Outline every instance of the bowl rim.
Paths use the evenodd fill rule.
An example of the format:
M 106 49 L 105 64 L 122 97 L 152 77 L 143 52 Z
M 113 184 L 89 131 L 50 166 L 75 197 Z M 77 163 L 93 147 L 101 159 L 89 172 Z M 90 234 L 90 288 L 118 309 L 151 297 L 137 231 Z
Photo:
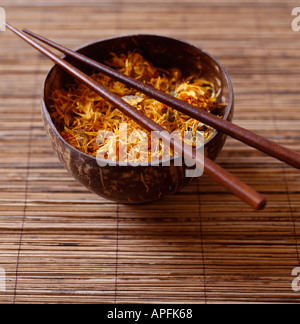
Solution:
M 124 38 L 147 37 L 152 37 L 163 38 L 167 39 L 187 45 L 196 49 L 200 51 L 214 61 L 221 70 L 225 77 L 226 81 L 228 85 L 229 95 L 229 101 L 225 109 L 225 113 L 223 117 L 224 120 L 228 120 L 229 117 L 233 109 L 234 99 L 234 92 L 232 82 L 228 72 L 219 60 L 209 53 L 201 48 L 197 46 L 186 41 L 181 40 L 176 38 L 164 35 L 156 34 L 149 34 L 145 33 L 139 34 L 128 34 L 110 37 L 102 38 L 95 41 L 91 41 L 77 47 L 72 50 L 77 52 L 95 44 L 107 41 L 120 39 Z M 66 141 L 64 139 L 59 132 L 54 124 L 47 107 L 45 97 L 45 87 L 49 77 L 52 72 L 59 65 L 54 64 L 47 73 L 42 85 L 42 96 L 41 96 L 43 112 L 46 114 L 47 120 L 50 124 L 55 133 L 55 135 L 59 137 L 69 149 L 73 150 L 82 155 L 88 158 L 98 161 L 104 162 L 104 164 L 118 166 L 122 166 L 122 163 L 109 160 L 101 159 L 83 152 L 74 147 Z M 171 162 L 178 158 L 182 157 L 177 155 L 171 157 L 159 160 L 159 165 L 166 162 Z M 204 143 L 204 147 L 214 140 L 216 136 L 221 132 L 215 129 L 215 133 Z M 139 166 L 145 167 L 146 166 L 151 166 L 151 162 L 146 163 L 139 163 Z M 137 166 L 131 165 L 129 161 L 125 166 Z M 62 58 L 64 59 L 68 57 L 68 55 L 64 55 Z M 202 146 L 197 148 L 198 149 L 202 148 Z

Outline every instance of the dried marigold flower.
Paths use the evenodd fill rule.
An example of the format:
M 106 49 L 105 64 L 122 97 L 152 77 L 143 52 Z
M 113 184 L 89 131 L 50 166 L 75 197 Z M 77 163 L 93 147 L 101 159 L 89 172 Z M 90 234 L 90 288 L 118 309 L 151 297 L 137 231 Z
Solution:
M 129 135 L 127 139 L 127 149 L 122 155 L 126 161 L 121 162 L 142 162 L 138 159 L 147 159 L 149 162 L 154 159 L 161 159 L 165 154 L 167 149 L 161 142 L 153 154 L 150 146 L 140 145 L 144 151 L 136 149 L 138 143 L 144 143 L 146 133 L 151 144 L 150 134 L 135 122 L 127 117 L 97 94 L 82 84 L 77 82 L 66 89 L 57 89 L 53 91 L 52 96 L 51 116 L 62 137 L 71 145 L 84 153 L 94 156 L 100 153 L 108 158 L 114 150 L 111 138 L 97 140 L 97 135 L 104 131 L 115 134 L 117 154 L 120 148 L 125 149 L 120 140 L 119 125 L 126 123 Z M 165 92 L 208 112 L 215 112 L 224 105 L 217 102 L 219 95 L 216 91 L 214 85 L 206 80 L 198 79 L 193 76 L 185 79 L 178 68 L 167 70 L 155 67 L 137 51 L 133 51 L 126 54 L 118 55 L 111 53 L 111 58 L 106 64 L 131 77 L 149 84 L 157 89 Z M 100 73 L 95 73 L 91 77 L 111 91 L 118 95 L 131 105 L 135 107 L 171 133 L 178 132 L 184 138 L 185 131 L 191 131 L 193 135 L 189 142 L 195 145 L 195 139 L 197 131 L 203 131 L 206 141 L 212 136 L 215 130 L 186 115 L 163 104 Z M 169 150 L 167 154 L 175 154 Z

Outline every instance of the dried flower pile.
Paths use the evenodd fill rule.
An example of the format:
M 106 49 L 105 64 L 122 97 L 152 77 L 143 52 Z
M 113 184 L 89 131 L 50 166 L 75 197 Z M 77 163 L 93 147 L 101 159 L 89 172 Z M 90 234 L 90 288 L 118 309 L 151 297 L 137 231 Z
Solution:
M 117 152 L 119 148 L 120 130 L 118 126 L 122 123 L 126 123 L 129 135 L 127 141 L 127 148 L 125 154 L 128 163 L 141 159 L 141 153 L 134 149 L 139 141 L 148 140 L 151 144 L 150 135 L 135 122 L 124 115 L 118 110 L 84 85 L 77 83 L 65 89 L 56 89 L 52 94 L 51 116 L 62 137 L 71 145 L 84 153 L 94 156 L 100 153 L 107 158 L 111 158 L 112 142 L 111 138 L 99 138 L 98 134 L 104 131 L 115 133 Z M 138 52 L 134 51 L 127 54 L 117 55 L 112 52 L 110 60 L 106 64 L 120 72 L 126 75 L 151 85 L 157 89 L 163 91 L 204 110 L 213 113 L 223 106 L 216 101 L 219 95 L 216 91 L 213 84 L 204 80 L 193 77 L 184 78 L 180 70 L 175 68 L 168 71 L 155 67 Z M 186 131 L 191 131 L 194 137 L 190 139 L 195 144 L 196 132 L 203 131 L 206 141 L 215 133 L 213 129 L 163 104 L 100 73 L 95 73 L 91 77 L 111 91 L 117 94 L 123 99 L 170 132 L 179 132 L 183 138 Z M 164 154 L 164 148 L 161 142 L 154 157 L 161 158 Z M 154 158 L 149 145 L 147 155 L 148 162 Z M 135 136 L 129 136 L 134 132 Z M 119 160 L 117 154 L 115 160 Z

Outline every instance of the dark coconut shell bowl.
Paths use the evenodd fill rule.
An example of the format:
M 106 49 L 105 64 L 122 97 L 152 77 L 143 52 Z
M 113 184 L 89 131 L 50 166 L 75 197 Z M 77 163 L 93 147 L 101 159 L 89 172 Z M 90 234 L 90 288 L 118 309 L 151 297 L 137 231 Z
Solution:
M 132 204 L 149 203 L 160 199 L 166 196 L 177 192 L 190 183 L 192 178 L 185 178 L 186 166 L 174 167 L 174 158 L 171 158 L 171 167 L 161 166 L 110 166 L 100 167 L 95 157 L 90 156 L 74 148 L 63 139 L 54 125 L 48 111 L 51 105 L 51 94 L 54 89 L 63 88 L 74 81 L 71 76 L 55 65 L 48 74 L 44 83 L 42 102 L 42 112 L 45 128 L 52 145 L 62 163 L 70 173 L 76 179 L 87 188 L 98 195 L 110 200 L 126 204 Z M 119 54 L 128 52 L 138 48 L 144 57 L 149 60 L 156 66 L 167 69 L 174 67 L 180 68 L 185 77 L 195 75 L 213 83 L 217 90 L 221 89 L 220 102 L 228 104 L 221 113 L 224 119 L 231 121 L 233 116 L 233 91 L 230 79 L 224 67 L 213 57 L 199 48 L 184 42 L 168 37 L 152 35 L 130 35 L 101 40 L 80 47 L 77 51 L 93 59 L 103 63 L 109 58 L 111 51 Z M 205 143 L 205 155 L 212 160 L 216 159 L 221 151 L 226 139 L 224 134 L 217 132 Z M 66 60 L 88 74 L 93 72 L 90 68 L 67 56 Z

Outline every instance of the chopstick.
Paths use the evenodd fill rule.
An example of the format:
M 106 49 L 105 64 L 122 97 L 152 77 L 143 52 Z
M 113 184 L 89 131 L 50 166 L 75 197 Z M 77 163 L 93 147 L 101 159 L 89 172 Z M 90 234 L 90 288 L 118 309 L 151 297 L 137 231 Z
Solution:
M 206 157 L 202 160 L 196 153 L 196 149 L 189 150 L 185 149 L 182 141 L 171 138 L 170 134 L 162 127 L 146 116 L 141 112 L 104 87 L 75 67 L 66 61 L 33 40 L 6 22 L 6 26 L 17 35 L 40 52 L 46 56 L 72 76 L 100 95 L 103 98 L 112 104 L 127 116 L 131 118 L 143 127 L 149 131 L 159 132 L 161 138 L 167 142 L 171 143 L 176 152 L 180 152 L 190 161 L 204 167 L 204 172 L 213 179 L 256 210 L 264 209 L 266 202 L 264 197 L 246 184 L 241 181 L 212 161 Z
M 281 161 L 298 169 L 300 169 L 300 154 L 254 133 L 237 125 L 191 105 L 163 92 L 156 89 L 149 85 L 137 80 L 131 78 L 107 66 L 89 58 L 81 54 L 66 48 L 50 40 L 23 28 L 23 32 L 24 32 L 33 37 L 70 56 L 79 60 L 96 69 L 102 73 L 112 78 L 121 82 L 130 87 L 134 88 L 155 99 L 189 116 L 226 134 Z

